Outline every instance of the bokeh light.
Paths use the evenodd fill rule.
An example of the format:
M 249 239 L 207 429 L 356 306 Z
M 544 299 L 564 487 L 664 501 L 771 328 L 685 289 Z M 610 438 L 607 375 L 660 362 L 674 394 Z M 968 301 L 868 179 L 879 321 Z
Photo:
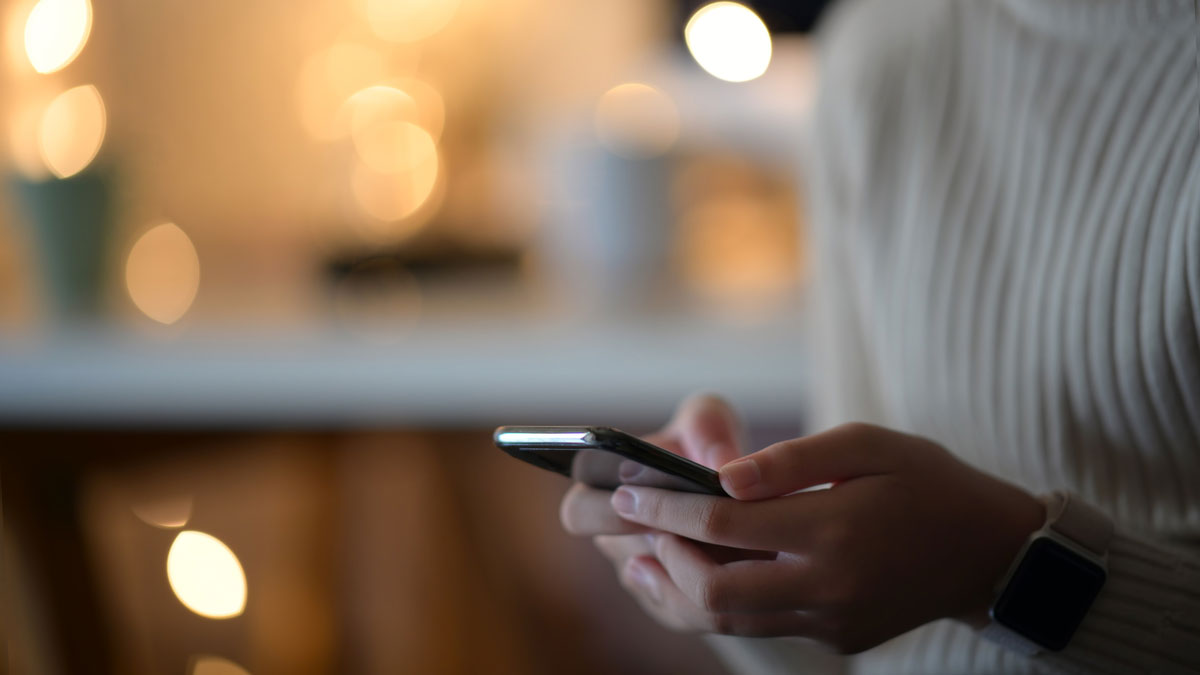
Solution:
M 13 112 L 9 130 L 9 148 L 13 165 L 22 176 L 31 181 L 41 181 L 51 174 L 44 161 L 39 141 L 41 124 L 45 111 L 45 106 L 34 103 L 27 103 L 17 107 Z
M 150 229 L 137 240 L 129 252 L 125 269 L 126 288 L 134 304 L 151 319 L 166 324 L 174 323 L 186 313 L 195 298 L 199 286 L 200 264 L 196 251 L 189 237 L 176 224 L 166 223 Z
M 415 122 L 420 118 L 416 100 L 404 91 L 390 85 L 373 85 L 357 91 L 346 100 L 339 115 L 339 126 L 348 129 L 352 137 L 365 131 L 378 124 L 395 120 Z
M 392 120 L 372 124 L 357 131 L 353 136 L 355 147 L 364 164 L 376 171 L 389 174 L 417 171 L 422 166 L 432 161 L 436 165 L 437 146 L 431 135 L 419 126 L 405 121 Z
M 374 239 L 393 239 L 407 237 L 414 233 L 423 225 L 423 220 L 410 218 L 431 200 L 438 182 L 439 158 L 436 152 L 412 170 L 394 174 L 380 173 L 363 164 L 357 165 L 351 180 L 352 189 L 359 206 L 376 221 L 363 223 L 363 234 Z
M 439 31 L 450 21 L 459 5 L 459 0 L 360 0 L 360 5 L 372 31 L 378 36 L 391 42 L 408 43 L 429 37 Z
M 436 140 L 440 139 L 445 120 L 444 102 L 436 89 L 421 80 L 405 78 L 366 87 L 356 92 L 346 99 L 338 114 L 337 129 L 343 132 L 348 129 L 351 135 L 361 131 L 378 122 L 396 120 L 411 122 L 423 128 Z
M 749 7 L 733 2 L 716 2 L 699 8 L 685 26 L 685 40 L 691 54 L 703 69 L 720 79 L 732 82 L 744 82 L 758 77 L 764 73 L 769 65 L 772 53 L 771 37 L 763 21 Z
M 344 104 L 352 94 L 384 79 L 387 71 L 385 55 L 374 49 L 355 43 L 338 43 L 312 55 L 303 64 L 296 83 L 296 97 L 301 121 L 306 131 L 316 139 L 328 141 L 344 137 L 349 131 L 349 119 L 344 113 Z
M 186 530 L 179 533 L 170 547 L 167 558 L 167 574 L 169 583 L 176 596 L 188 609 L 204 617 L 220 619 L 238 616 L 244 611 L 247 593 L 247 585 L 242 566 L 233 551 L 217 538 L 205 533 L 191 530 Z
M 34 69 L 40 73 L 52 73 L 65 67 L 73 61 L 84 48 L 92 26 L 92 10 L 89 0 L 40 0 L 31 11 L 25 25 L 24 39 L 26 54 Z
M 190 669 L 190 675 L 251 675 L 248 671 L 237 664 L 227 659 L 221 657 L 209 655 L 204 655 L 195 658 Z
M 679 136 L 680 120 L 676 106 L 670 97 L 653 87 L 640 83 L 626 83 L 614 87 L 601 96 L 597 104 L 594 121 L 598 140 L 615 154 L 630 158 L 646 158 L 660 155 L 669 150 Z
M 171 495 L 140 500 L 132 505 L 131 509 L 138 518 L 149 525 L 164 529 L 177 529 L 186 525 L 191 516 L 193 507 L 193 498 L 189 495 Z
M 52 173 L 61 178 L 72 176 L 87 167 L 97 154 L 104 140 L 106 121 L 104 102 L 94 85 L 82 85 L 68 90 L 56 97 L 49 105 L 42 116 L 38 132 L 38 143 L 42 160 Z
M 440 139 L 445 121 L 445 104 L 440 92 L 427 82 L 412 78 L 401 78 L 394 82 L 395 87 L 408 94 L 416 102 L 417 110 L 417 117 L 416 122 L 436 139 Z

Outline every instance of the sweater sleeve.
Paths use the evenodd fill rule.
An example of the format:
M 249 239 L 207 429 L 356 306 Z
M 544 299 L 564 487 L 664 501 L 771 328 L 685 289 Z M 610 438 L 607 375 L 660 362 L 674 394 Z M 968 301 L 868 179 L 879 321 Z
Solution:
M 1062 652 L 1039 655 L 1033 659 L 1064 673 L 1200 673 L 1200 556 L 1187 554 L 1164 543 L 1119 530 L 1110 547 L 1107 582 L 1070 644 Z

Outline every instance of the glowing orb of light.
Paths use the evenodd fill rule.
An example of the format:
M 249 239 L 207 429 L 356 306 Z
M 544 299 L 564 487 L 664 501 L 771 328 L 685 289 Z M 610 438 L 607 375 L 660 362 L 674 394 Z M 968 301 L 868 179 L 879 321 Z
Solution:
M 127 257 L 125 271 L 126 286 L 133 303 L 149 317 L 163 324 L 171 324 L 183 316 L 191 306 L 198 290 L 200 275 L 199 258 L 189 236 L 175 224 L 167 223 L 157 226 L 144 233 L 134 244 Z
M 375 238 L 393 238 L 407 236 L 417 230 L 423 224 L 417 220 L 407 220 L 429 201 L 437 184 L 439 173 L 439 156 L 435 153 L 410 170 L 397 173 L 382 173 L 372 169 L 364 163 L 357 166 L 352 176 L 351 185 L 353 192 L 362 210 L 379 222 L 363 224 L 367 234 Z
M 68 90 L 57 96 L 48 106 L 42 116 L 38 131 L 38 145 L 43 162 L 58 177 L 65 178 L 80 172 L 89 165 L 99 151 L 105 135 L 106 115 L 103 100 L 94 85 L 81 85 Z
M 229 547 L 212 535 L 192 530 L 186 530 L 179 533 L 170 547 L 167 558 L 167 574 L 170 587 L 182 604 L 195 613 L 208 618 L 221 619 L 239 616 L 245 608 L 247 592 L 246 578 L 239 560 Z
M 771 37 L 763 21 L 749 7 L 733 2 L 722 1 L 706 5 L 697 10 L 687 23 L 684 31 L 686 44 L 693 57 L 702 68 L 717 78 L 732 82 L 742 82 L 754 79 L 762 75 L 769 65 L 772 53 Z
M 416 100 L 403 90 L 389 85 L 372 85 L 356 92 L 346 99 L 339 113 L 338 127 L 348 130 L 352 137 L 380 123 L 395 120 L 414 122 L 418 119 L 419 115 Z
M 614 87 L 601 96 L 596 107 L 594 122 L 598 140 L 616 154 L 630 158 L 647 158 L 663 154 L 672 146 L 679 136 L 680 122 L 678 111 L 670 97 L 653 87 L 640 83 L 626 83 Z
M 41 0 L 32 8 L 25 25 L 24 38 L 26 55 L 35 70 L 40 73 L 51 73 L 66 67 L 79 55 L 86 43 L 92 26 L 92 10 L 89 0 Z
M 198 657 L 194 660 L 190 671 L 190 675 L 250 675 L 248 671 L 237 664 L 227 659 L 221 657 L 209 655 L 204 655 Z
M 132 505 L 131 509 L 138 518 L 149 525 L 163 529 L 177 529 L 186 525 L 191 516 L 193 507 L 193 498 L 189 495 L 167 495 L 138 501 Z
M 355 147 L 362 161 L 370 168 L 381 173 L 394 174 L 416 170 L 423 165 L 431 161 L 436 162 L 437 146 L 431 135 L 419 126 L 405 121 L 393 120 L 369 125 L 353 134 Z

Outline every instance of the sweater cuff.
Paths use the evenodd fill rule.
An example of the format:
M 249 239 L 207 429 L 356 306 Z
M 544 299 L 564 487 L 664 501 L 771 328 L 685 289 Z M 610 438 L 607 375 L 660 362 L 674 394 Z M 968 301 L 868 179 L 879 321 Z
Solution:
M 1149 672 L 1160 673 L 1200 673 L 1200 559 L 1158 542 L 1144 539 L 1119 530 L 1110 542 L 1107 581 L 1066 649 L 1058 653 L 1044 653 L 1035 660 L 1051 663 L 1066 672 L 1113 673 Z

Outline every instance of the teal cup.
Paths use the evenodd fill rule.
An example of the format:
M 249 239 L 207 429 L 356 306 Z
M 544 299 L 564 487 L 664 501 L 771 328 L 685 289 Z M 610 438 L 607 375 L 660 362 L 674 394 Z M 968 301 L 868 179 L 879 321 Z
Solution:
M 30 232 L 46 308 L 55 320 L 66 323 L 96 319 L 103 310 L 107 277 L 112 226 L 111 183 L 101 169 L 92 168 L 65 179 L 52 178 L 44 180 L 14 179 L 11 184 L 17 206 Z

